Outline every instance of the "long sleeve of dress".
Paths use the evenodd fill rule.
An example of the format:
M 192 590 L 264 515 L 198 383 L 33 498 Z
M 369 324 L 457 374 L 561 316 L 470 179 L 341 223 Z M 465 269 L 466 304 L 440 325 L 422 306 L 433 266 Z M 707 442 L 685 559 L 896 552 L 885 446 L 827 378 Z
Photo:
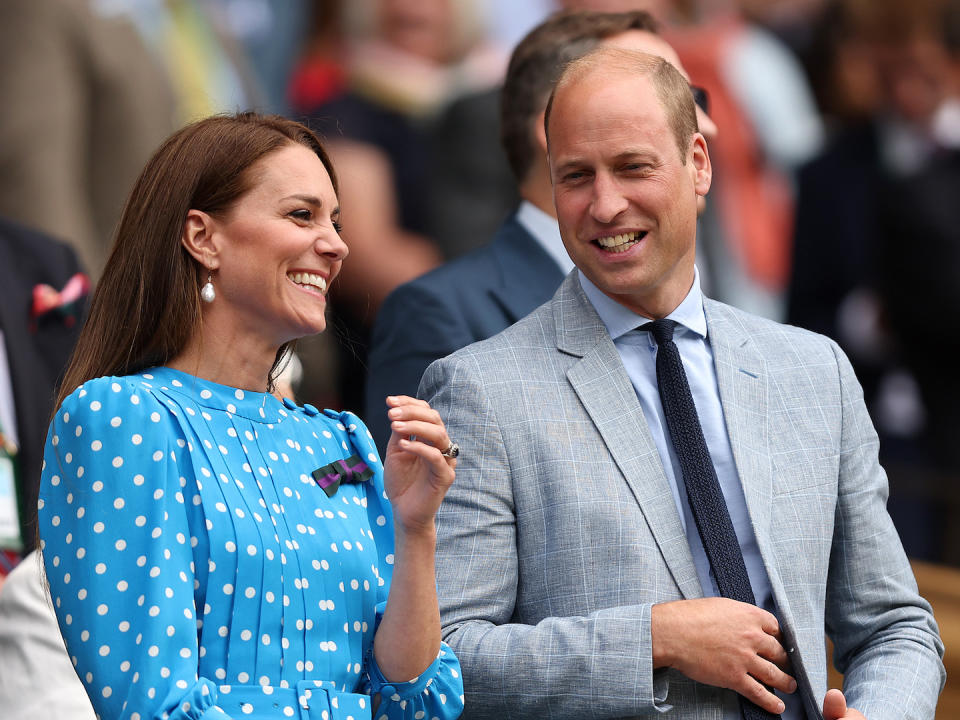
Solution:
M 366 656 L 364 666 L 365 688 L 371 695 L 380 694 L 381 702 L 377 712 L 377 720 L 398 720 L 402 718 L 458 718 L 463 709 L 464 693 L 460 665 L 455 655 L 446 643 L 442 643 L 437 659 L 416 678 L 404 683 L 388 682 L 377 665 L 371 647 Z M 383 482 L 383 470 L 372 434 L 357 416 L 348 412 L 336 414 L 327 410 L 327 414 L 338 419 L 341 427 L 345 427 L 350 436 L 350 441 L 360 457 L 375 471 L 365 499 L 367 512 L 379 560 L 376 625 L 378 627 L 385 609 L 394 560 L 393 516 Z
M 152 708 L 152 715 L 176 720 L 227 717 L 216 705 L 217 689 L 212 679 L 198 677 L 198 613 L 194 597 L 196 567 L 192 548 L 199 542 L 190 532 L 187 513 L 200 511 L 193 498 L 182 495 L 185 443 L 177 443 L 169 410 L 148 393 L 113 379 L 106 378 L 89 382 L 69 396 L 57 413 L 47 439 L 39 506 L 39 523 L 46 571 L 57 616 L 72 661 L 100 718 L 147 719 L 139 709 Z M 155 430 L 167 423 L 168 432 Z

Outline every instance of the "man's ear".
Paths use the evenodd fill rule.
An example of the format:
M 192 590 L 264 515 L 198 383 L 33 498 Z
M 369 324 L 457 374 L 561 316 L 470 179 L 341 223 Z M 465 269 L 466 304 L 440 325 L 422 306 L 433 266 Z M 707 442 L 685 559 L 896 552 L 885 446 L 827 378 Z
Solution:
M 214 231 L 215 227 L 215 221 L 210 215 L 202 211 L 191 209 L 187 215 L 181 236 L 181 243 L 196 261 L 208 270 L 216 270 L 219 266 L 219 245 Z
M 536 115 L 533 121 L 533 126 L 532 131 L 537 144 L 545 155 L 547 154 L 547 143 L 546 132 L 544 123 L 545 119 L 545 109 Z
M 703 135 L 698 132 L 694 134 L 692 141 L 691 152 L 691 160 L 694 173 L 694 187 L 698 196 L 706 196 L 709 191 L 712 181 L 712 168 L 706 142 Z

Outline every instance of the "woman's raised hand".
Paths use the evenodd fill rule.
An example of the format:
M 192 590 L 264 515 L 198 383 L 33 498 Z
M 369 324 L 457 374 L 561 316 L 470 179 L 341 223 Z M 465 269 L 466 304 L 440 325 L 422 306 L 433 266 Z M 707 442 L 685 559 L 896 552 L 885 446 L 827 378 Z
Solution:
M 449 450 L 453 444 L 438 413 L 424 401 L 407 396 L 389 396 L 387 402 L 392 433 L 386 450 L 384 482 L 393 510 L 397 527 L 409 532 L 434 531 L 434 517 L 444 496 L 454 480 L 457 460 Z

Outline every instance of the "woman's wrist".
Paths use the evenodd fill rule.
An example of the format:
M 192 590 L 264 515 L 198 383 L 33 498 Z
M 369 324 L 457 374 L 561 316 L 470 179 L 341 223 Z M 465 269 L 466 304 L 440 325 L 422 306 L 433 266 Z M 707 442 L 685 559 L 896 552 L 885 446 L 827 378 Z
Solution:
M 437 533 L 435 524 L 432 520 L 428 523 L 416 524 L 412 526 L 406 526 L 399 523 L 395 523 L 395 545 L 397 550 L 405 549 L 412 550 L 417 548 L 424 549 L 435 550 Z

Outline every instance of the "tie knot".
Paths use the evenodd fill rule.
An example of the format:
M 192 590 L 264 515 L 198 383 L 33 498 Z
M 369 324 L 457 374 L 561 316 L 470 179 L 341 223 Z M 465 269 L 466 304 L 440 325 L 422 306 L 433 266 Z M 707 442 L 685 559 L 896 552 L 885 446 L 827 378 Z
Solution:
M 672 342 L 674 331 L 676 324 L 674 321 L 667 319 L 660 319 L 645 324 L 640 327 L 641 330 L 647 330 L 651 332 L 659 346 L 667 342 Z

